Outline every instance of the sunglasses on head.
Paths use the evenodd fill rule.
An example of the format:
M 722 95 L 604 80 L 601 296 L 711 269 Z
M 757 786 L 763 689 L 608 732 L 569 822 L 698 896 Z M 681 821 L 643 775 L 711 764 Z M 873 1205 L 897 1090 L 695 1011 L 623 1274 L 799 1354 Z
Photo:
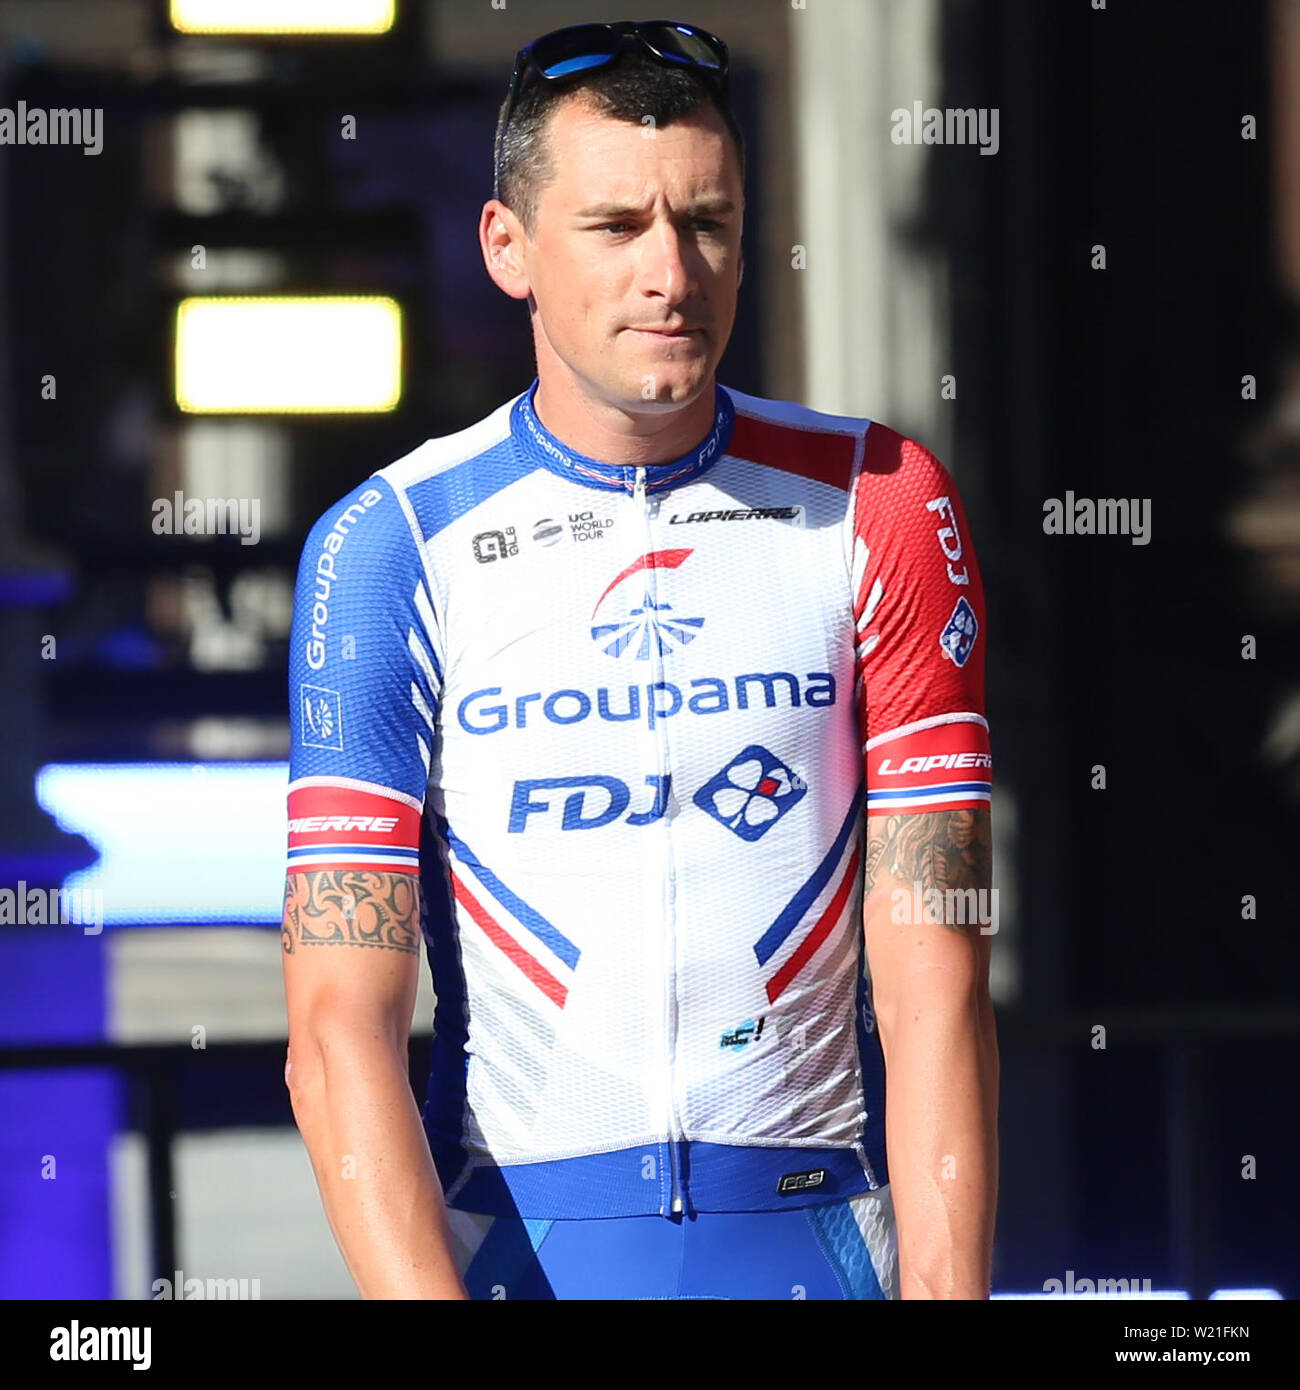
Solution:
M 506 132 L 521 95 L 538 82 L 553 82 L 611 66 L 627 50 L 639 50 L 666 66 L 689 69 L 704 79 L 724 104 L 728 98 L 728 49 L 720 38 L 697 26 L 673 20 L 581 24 L 560 29 L 539 37 L 517 53 L 494 157 L 494 192 L 499 198 L 500 160 Z

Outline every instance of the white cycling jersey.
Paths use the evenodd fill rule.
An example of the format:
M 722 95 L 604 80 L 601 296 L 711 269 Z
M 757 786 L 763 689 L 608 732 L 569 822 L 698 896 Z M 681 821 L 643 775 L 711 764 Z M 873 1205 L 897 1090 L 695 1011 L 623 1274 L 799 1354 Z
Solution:
M 961 504 L 948 474 L 926 449 L 871 421 L 831 416 L 715 386 L 714 426 L 699 447 L 671 464 L 620 467 L 577 455 L 543 427 L 532 406 L 536 383 L 474 426 L 428 442 L 363 482 L 319 519 L 302 552 L 292 638 L 289 872 L 418 874 L 424 934 L 438 1003 L 424 1126 L 450 1206 L 541 1218 L 774 1208 L 844 1198 L 885 1184 L 883 1063 L 872 1016 L 861 929 L 865 816 L 987 807 L 992 777 L 983 702 L 982 587 Z M 355 939 L 384 947 L 383 931 L 353 923 Z

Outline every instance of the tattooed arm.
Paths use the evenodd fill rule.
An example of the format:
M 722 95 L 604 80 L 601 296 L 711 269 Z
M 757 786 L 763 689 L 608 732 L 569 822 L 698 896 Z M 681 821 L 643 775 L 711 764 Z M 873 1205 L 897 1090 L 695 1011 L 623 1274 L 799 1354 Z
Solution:
M 442 1193 L 408 1078 L 407 1045 L 416 992 L 420 941 L 417 881 L 409 874 L 331 870 L 288 874 L 282 928 L 282 949 L 289 1027 L 286 1079 L 296 1120 L 307 1147 L 330 1225 L 348 1268 L 363 1298 L 463 1299 L 467 1296 L 453 1263 Z
M 990 899 L 991 851 L 989 811 L 978 809 L 868 817 L 864 922 L 874 1004 L 887 1073 L 886 1145 L 899 1237 L 900 1295 L 904 1298 L 988 1298 L 997 1183 L 998 1048 L 988 984 L 988 963 L 997 918 Z

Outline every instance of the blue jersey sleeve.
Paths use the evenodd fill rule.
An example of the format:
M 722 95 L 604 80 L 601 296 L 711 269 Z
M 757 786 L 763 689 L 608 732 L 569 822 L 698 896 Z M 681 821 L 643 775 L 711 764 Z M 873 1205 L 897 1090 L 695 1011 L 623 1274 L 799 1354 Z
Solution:
M 289 699 L 291 734 L 289 801 L 289 870 L 387 867 L 417 873 L 419 828 L 435 734 L 443 658 L 422 557 L 399 497 L 383 478 L 370 478 L 329 509 L 312 528 L 302 552 L 295 593 L 289 665 Z

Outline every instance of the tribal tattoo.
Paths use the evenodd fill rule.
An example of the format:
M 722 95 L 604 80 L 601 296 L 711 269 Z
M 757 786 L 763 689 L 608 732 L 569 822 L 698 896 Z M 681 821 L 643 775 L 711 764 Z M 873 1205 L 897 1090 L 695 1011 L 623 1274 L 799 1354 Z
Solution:
M 282 952 L 292 954 L 301 946 L 317 944 L 371 946 L 418 954 L 420 941 L 418 885 L 413 875 L 395 873 L 328 870 L 287 875 L 282 926 Z

